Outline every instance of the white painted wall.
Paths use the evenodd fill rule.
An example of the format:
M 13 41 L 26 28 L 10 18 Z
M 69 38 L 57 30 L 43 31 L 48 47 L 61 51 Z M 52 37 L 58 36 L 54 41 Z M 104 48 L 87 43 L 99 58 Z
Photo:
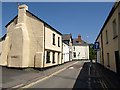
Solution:
M 56 65 L 54 64 L 58 65 L 56 64 L 62 64 L 63 62 L 61 57 L 62 49 L 62 36 L 50 28 L 51 27 L 45 26 L 45 51 L 48 50 L 50 50 L 52 53 L 54 51 L 56 54 L 55 53 L 56 57 L 56 63 L 53 64 Z M 53 34 L 55 34 L 55 45 L 53 45 Z M 45 67 L 50 66 L 54 65 L 51 63 L 51 64 L 46 63 L 48 64 L 45 63 Z M 60 39 L 60 46 L 58 46 L 58 36 Z M 52 57 L 52 54 L 50 54 L 51 56 L 49 57 Z M 58 57 L 58 53 L 59 51 L 59 55 Z M 46 58 L 46 53 L 45 56 Z M 59 58 L 59 59 L 58 60 L 58 58 Z M 46 60 L 46 59 L 45 58 L 45 60 Z M 52 60 L 52 59 L 51 58 L 51 60 Z
M 74 46 L 73 44 L 73 59 L 89 59 L 89 46 Z M 76 52 L 76 57 L 74 57 L 74 52 Z M 75 47 L 75 48 L 74 49 L 74 47 Z
M 45 49 L 48 49 L 57 51 L 61 52 L 62 48 L 62 36 L 57 33 L 53 30 L 48 27 L 45 27 Z M 55 45 L 53 45 L 53 34 L 55 34 Z M 58 47 L 58 36 L 60 39 L 60 47 Z
M 63 43 L 63 60 L 64 62 L 68 62 L 69 60 L 69 46 L 67 44 Z
M 1 61 L 1 57 L 2 49 L 2 40 L 0 43 L 0 59 Z
M 100 51 L 101 50 L 97 51 L 97 63 L 100 63 Z

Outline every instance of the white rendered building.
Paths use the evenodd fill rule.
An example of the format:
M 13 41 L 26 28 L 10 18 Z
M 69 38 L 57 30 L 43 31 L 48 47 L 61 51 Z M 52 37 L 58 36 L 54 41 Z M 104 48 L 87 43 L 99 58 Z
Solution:
M 73 46 L 72 47 L 73 51 L 73 55 L 72 59 L 75 60 L 88 60 L 89 58 L 89 46 L 86 42 L 82 40 L 80 35 L 78 35 L 78 38 L 73 40 Z

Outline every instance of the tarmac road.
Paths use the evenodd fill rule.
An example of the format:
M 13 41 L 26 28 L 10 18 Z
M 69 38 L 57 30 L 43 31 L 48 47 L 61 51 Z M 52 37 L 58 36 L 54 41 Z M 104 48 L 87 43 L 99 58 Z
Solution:
M 115 74 L 108 70 L 98 64 L 93 63 L 91 69 L 90 67 L 90 63 L 88 60 L 87 62 L 83 61 L 74 61 L 72 62 L 71 62 L 45 70 L 42 71 L 30 69 L 25 70 L 21 70 L 8 68 L 3 67 L 2 74 L 3 78 L 2 82 L 3 86 L 1 87 L 6 88 L 17 88 L 21 90 L 20 88 L 46 88 L 44 89 L 49 88 L 72 88 L 70 89 L 83 88 L 90 89 L 90 90 L 95 88 L 99 89 L 104 89 L 111 88 L 111 85 L 113 85 L 112 88 L 119 88 L 119 80 Z
M 85 88 L 89 89 L 96 88 L 104 88 L 100 80 L 99 81 L 100 77 L 95 77 L 93 74 L 93 76 L 91 75 L 90 77 L 89 72 L 89 64 L 91 63 L 88 63 L 84 64 L 83 62 L 79 62 L 73 65 L 61 72 L 45 80 L 41 81 L 38 83 L 34 85 L 32 85 L 29 87 L 27 88 L 69 88 L 73 89 L 78 88 Z
M 83 65 L 83 62 L 80 62 L 76 63 L 76 64 L 69 67 L 63 71 L 45 80 L 40 82 L 39 83 L 32 86 L 29 88 L 73 88 L 74 85 L 76 80 Z

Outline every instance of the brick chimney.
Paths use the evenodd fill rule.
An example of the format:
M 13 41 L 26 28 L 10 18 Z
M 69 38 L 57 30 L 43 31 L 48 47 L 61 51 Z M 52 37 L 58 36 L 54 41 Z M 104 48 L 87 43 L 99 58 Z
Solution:
M 20 5 L 18 7 L 18 23 L 26 23 L 26 10 L 28 10 L 28 6 L 24 4 Z
M 81 39 L 81 35 L 79 33 L 78 38 L 78 42 L 79 42 L 83 41 Z

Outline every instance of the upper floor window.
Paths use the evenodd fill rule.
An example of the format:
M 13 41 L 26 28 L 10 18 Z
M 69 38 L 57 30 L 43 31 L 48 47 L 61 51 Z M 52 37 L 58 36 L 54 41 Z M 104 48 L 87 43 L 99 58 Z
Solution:
M 79 43 L 79 41 L 76 41 L 76 43 Z
M 106 44 L 108 44 L 108 33 L 106 29 Z
M 53 34 L 53 45 L 55 45 L 55 34 Z
M 58 37 L 58 47 L 60 47 L 60 37 Z
M 69 40 L 65 40 L 64 42 L 69 45 Z
M 117 28 L 116 19 L 115 19 L 112 24 L 113 24 L 113 38 L 114 40 L 117 36 Z
M 76 52 L 73 52 L 73 55 L 75 59 L 76 57 Z
M 75 47 L 73 48 L 74 50 L 75 52 Z

